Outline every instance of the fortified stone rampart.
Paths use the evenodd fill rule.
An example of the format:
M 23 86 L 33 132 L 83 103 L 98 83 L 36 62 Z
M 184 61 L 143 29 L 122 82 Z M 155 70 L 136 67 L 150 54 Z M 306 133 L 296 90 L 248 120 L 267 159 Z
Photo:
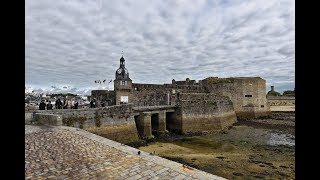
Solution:
M 138 134 L 135 123 L 133 115 L 132 104 L 122 105 L 110 106 L 101 108 L 97 108 L 79 109 L 65 109 L 43 110 L 39 110 L 35 111 L 36 113 L 51 114 L 58 114 L 62 116 L 63 125 L 71 126 L 84 129 L 89 131 L 103 136 L 113 140 L 125 143 L 137 141 L 138 139 Z
M 155 84 L 139 84 L 133 83 L 132 97 L 131 102 L 136 106 L 154 106 L 165 105 L 169 105 L 169 100 L 171 92 L 171 88 L 167 86 Z
M 176 97 L 176 93 L 203 93 L 204 91 L 203 87 L 202 87 L 198 85 L 188 85 L 166 84 L 162 84 L 164 85 L 156 84 L 141 84 L 133 83 L 132 97 L 131 102 L 136 106 L 151 106 L 168 105 L 172 105 L 175 103 Z
M 211 77 L 213 78 L 207 78 L 196 83 L 195 80 L 177 81 L 173 80 L 172 84 L 139 84 L 133 83 L 131 102 L 136 106 L 149 106 L 170 105 L 174 105 L 176 101 L 176 93 L 211 93 L 220 96 L 228 96 L 232 102 L 237 116 L 241 118 L 256 118 L 260 116 L 270 116 L 270 108 L 267 102 L 265 94 L 266 84 L 265 80 L 259 77 L 247 77 L 223 78 Z
M 270 108 L 267 102 L 265 92 L 266 87 L 265 86 L 265 80 L 259 77 L 239 77 L 235 78 L 225 78 L 222 80 L 214 79 L 214 82 L 211 82 L 206 79 L 201 82 L 207 92 L 212 93 L 218 95 L 226 96 L 230 97 L 230 98 L 233 103 L 234 109 L 236 113 L 237 117 L 244 118 L 255 118 L 261 116 L 266 116 L 270 115 Z
M 214 94 L 210 93 L 179 93 L 177 97 L 177 102 L 178 108 L 173 115 L 176 120 L 173 122 L 167 124 L 169 130 L 177 131 L 184 134 L 186 133 L 209 132 L 220 130 L 224 129 L 230 126 L 237 121 L 236 115 L 233 106 L 232 102 L 228 96 L 218 96 Z
M 267 96 L 267 100 L 269 105 L 272 106 L 295 106 L 295 97 L 291 96 Z
M 105 106 L 111 106 L 115 104 L 115 93 L 114 91 L 104 90 L 92 90 L 91 93 L 91 98 L 96 98 L 97 102 L 97 106 L 99 107 L 102 101 L 103 102 L 105 103 Z

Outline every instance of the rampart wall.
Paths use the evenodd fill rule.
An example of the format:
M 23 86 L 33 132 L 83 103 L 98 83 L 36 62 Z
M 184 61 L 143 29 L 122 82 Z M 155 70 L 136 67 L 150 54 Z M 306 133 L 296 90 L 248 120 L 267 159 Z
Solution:
M 209 132 L 220 130 L 224 129 L 230 126 L 237 121 L 236 115 L 233 106 L 232 102 L 228 96 L 218 96 L 214 94 L 208 93 L 179 93 L 177 97 L 177 102 L 178 106 L 179 106 L 174 115 L 176 120 L 174 124 L 169 124 L 168 128 L 185 134 L 186 133 Z
M 134 142 L 138 140 L 138 135 L 133 115 L 132 104 L 128 104 L 126 105 L 121 105 L 98 108 L 90 109 L 92 108 L 84 109 L 65 109 L 43 110 L 37 110 L 36 113 L 53 114 L 58 114 L 62 116 L 63 125 L 71 126 L 84 129 L 90 132 L 92 132 L 110 139 L 124 143 Z
M 204 91 L 203 87 L 202 87 L 198 85 L 187 85 L 165 84 L 162 85 L 158 84 L 141 84 L 133 83 L 132 97 L 131 102 L 136 106 L 151 106 L 168 105 L 172 105 L 175 103 L 176 99 L 176 95 L 178 92 L 183 93 L 203 93 Z
M 102 100 L 105 104 L 105 106 L 111 106 L 115 104 L 115 93 L 114 91 L 104 90 L 92 90 L 91 93 L 91 98 L 96 98 L 97 102 L 97 106 L 99 107 Z

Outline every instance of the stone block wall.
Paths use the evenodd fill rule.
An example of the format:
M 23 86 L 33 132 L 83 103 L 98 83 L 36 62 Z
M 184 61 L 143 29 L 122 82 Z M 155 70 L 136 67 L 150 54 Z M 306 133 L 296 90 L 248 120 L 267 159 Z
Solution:
M 271 114 L 270 107 L 267 103 L 266 94 L 266 82 L 264 79 L 257 77 L 253 77 L 251 78 L 236 78 L 234 83 L 233 84 L 234 87 L 232 88 L 233 92 L 232 91 L 230 99 L 234 102 L 234 106 L 237 116 L 241 118 L 255 118 L 263 116 L 270 116 Z
M 114 91 L 104 90 L 92 90 L 91 93 L 91 99 L 96 98 L 97 102 L 97 106 L 100 107 L 101 100 L 102 101 L 106 103 L 106 106 L 110 106 L 115 105 L 115 93 Z
M 136 106 L 153 106 L 166 105 L 170 105 L 174 104 L 176 99 L 175 100 L 176 93 L 180 92 L 181 93 L 200 93 L 204 92 L 204 90 L 201 86 L 197 85 L 189 84 L 184 85 L 172 84 L 162 84 L 164 85 L 156 84 L 141 84 L 133 83 L 132 96 L 132 100 L 131 102 Z
M 49 114 L 39 113 L 35 113 L 35 121 L 36 121 L 41 124 L 46 125 L 57 126 L 61 126 L 63 124 L 62 121 L 62 117 L 61 115 Z
M 26 112 L 25 115 L 25 124 L 31 124 L 31 122 L 33 119 L 33 113 Z
M 187 133 L 208 132 L 221 130 L 226 128 L 231 125 L 237 121 L 236 115 L 234 110 L 232 102 L 228 96 L 218 96 L 214 94 L 208 93 L 179 93 L 177 103 L 179 107 L 176 111 L 174 115 L 176 119 L 173 125 L 167 125 L 174 129 L 180 128 L 180 133 Z
M 244 78 L 238 77 L 240 78 L 232 78 L 232 82 L 225 83 L 221 83 L 209 84 L 205 81 L 202 81 L 202 84 L 205 88 L 207 92 L 213 93 L 219 95 L 226 96 L 230 97 L 230 98 L 233 103 L 234 109 L 238 117 L 243 118 L 255 118 L 261 116 L 267 116 L 271 114 L 269 106 L 266 99 L 266 82 L 264 79 L 257 77 L 242 77 Z
M 100 108 L 76 109 L 65 109 L 43 110 L 37 110 L 36 113 L 53 114 L 57 114 L 62 115 L 63 121 L 62 119 L 63 125 L 67 125 L 85 129 L 86 130 L 120 142 L 125 143 L 133 142 L 138 140 L 138 135 L 135 123 L 133 116 L 132 104 L 123 104 L 125 105 L 120 105 L 104 107 Z

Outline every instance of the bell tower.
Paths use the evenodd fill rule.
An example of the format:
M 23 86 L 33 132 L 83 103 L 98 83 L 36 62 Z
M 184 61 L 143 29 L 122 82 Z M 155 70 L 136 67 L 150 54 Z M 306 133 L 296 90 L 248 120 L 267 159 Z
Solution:
M 129 73 L 128 71 L 125 67 L 125 60 L 122 54 L 122 56 L 120 59 L 120 65 L 118 69 L 116 70 L 114 83 L 115 99 L 116 97 L 115 103 L 116 101 L 116 105 L 130 103 L 131 97 L 132 85 L 132 81 L 129 77 Z

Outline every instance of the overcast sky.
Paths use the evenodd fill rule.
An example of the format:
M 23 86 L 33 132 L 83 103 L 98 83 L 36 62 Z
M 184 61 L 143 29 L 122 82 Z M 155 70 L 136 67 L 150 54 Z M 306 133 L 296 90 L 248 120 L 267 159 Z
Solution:
M 198 80 L 211 76 L 226 77 L 249 76 L 259 76 L 267 80 L 267 91 L 273 84 L 278 91 L 295 88 L 295 3 L 291 0 L 163 0 L 30 0 L 26 2 L 25 29 L 26 33 L 25 48 L 25 56 L 26 70 L 25 79 L 26 87 L 56 90 L 65 89 L 80 93 L 87 92 L 91 89 L 100 88 L 113 88 L 113 83 L 100 85 L 94 84 L 95 80 L 110 80 L 115 78 L 115 72 L 119 65 L 119 60 L 123 49 L 127 68 L 134 83 L 170 83 L 172 79 L 181 80 L 188 78 Z

